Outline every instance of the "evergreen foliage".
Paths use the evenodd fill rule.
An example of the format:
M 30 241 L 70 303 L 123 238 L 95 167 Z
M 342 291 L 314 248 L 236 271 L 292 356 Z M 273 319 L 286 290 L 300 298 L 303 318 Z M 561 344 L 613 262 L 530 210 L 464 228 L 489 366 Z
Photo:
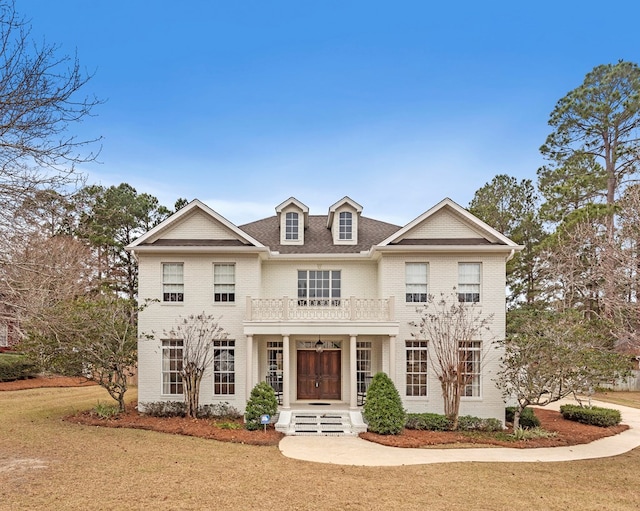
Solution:
M 380 434 L 397 434 L 401 432 L 404 427 L 406 419 L 406 413 L 403 407 L 399 393 L 392 381 L 385 373 L 380 372 L 375 375 L 367 392 L 367 399 L 364 406 L 363 415 L 367 422 L 369 431 Z
M 261 416 L 267 414 L 273 417 L 277 412 L 278 404 L 274 389 L 270 385 L 265 382 L 260 382 L 252 389 L 249 401 L 247 403 L 245 414 L 246 429 L 251 430 L 258 430 L 261 426 Z

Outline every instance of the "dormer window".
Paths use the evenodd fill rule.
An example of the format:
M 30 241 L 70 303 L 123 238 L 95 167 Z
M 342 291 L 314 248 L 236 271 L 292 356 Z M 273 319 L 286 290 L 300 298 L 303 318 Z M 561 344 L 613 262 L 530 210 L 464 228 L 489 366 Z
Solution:
M 353 216 L 351 212 L 341 212 L 339 215 L 339 240 L 353 240 Z
M 276 207 L 277 219 L 278 217 L 280 243 L 284 245 L 304 245 L 304 237 L 305 229 L 309 227 L 309 208 L 295 198 L 291 197 Z
M 330 229 L 334 245 L 358 245 L 358 228 L 359 220 L 363 207 L 348 197 L 345 197 L 331 206 L 327 217 L 327 228 Z
M 297 212 L 287 212 L 285 220 L 285 239 L 291 241 L 298 240 L 299 226 L 299 216 Z

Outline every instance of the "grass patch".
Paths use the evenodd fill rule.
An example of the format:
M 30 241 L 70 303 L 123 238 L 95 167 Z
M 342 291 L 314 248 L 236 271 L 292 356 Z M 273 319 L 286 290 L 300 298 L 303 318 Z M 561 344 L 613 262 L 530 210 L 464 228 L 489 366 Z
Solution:
M 3 433 L 0 437 L 0 511 L 20 509 L 38 510 L 129 509 L 211 509 L 240 510 L 258 506 L 286 510 L 325 510 L 346 509 L 353 511 L 397 509 L 412 510 L 449 511 L 476 509 L 508 509 L 531 506 L 534 498 L 536 508 L 550 511 L 571 509 L 600 510 L 605 502 L 614 502 L 617 511 L 637 510 L 640 506 L 640 493 L 629 490 L 637 486 L 640 449 L 612 458 L 561 463 L 465 463 L 392 467 L 362 467 L 329 465 L 292 460 L 282 456 L 277 447 L 258 447 L 138 430 L 87 427 L 60 421 L 60 417 L 75 411 L 92 409 L 97 403 L 111 400 L 104 389 L 95 386 L 69 389 L 41 389 L 0 393 L 0 411 Z M 135 398 L 135 388 L 126 397 Z
M 640 391 L 621 391 L 617 392 L 610 391 L 606 392 L 599 392 L 594 395 L 592 399 L 634 408 L 640 408 Z

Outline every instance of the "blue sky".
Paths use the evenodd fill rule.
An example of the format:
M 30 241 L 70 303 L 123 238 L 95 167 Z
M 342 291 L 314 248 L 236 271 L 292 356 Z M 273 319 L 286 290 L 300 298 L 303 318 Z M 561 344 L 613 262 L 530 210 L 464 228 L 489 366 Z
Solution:
M 538 150 L 549 132 L 547 121 L 556 101 L 580 84 L 594 66 L 619 60 L 640 61 L 640 39 L 637 28 L 640 6 L 636 1 L 622 0 L 605 4 L 593 1 L 379 1 L 319 0 L 313 1 L 17 0 L 17 10 L 32 21 L 32 35 L 60 45 L 62 52 L 75 53 L 93 77 L 85 90 L 106 101 L 94 111 L 97 115 L 74 128 L 80 137 L 104 136 L 100 162 L 83 167 L 91 182 L 109 185 L 127 182 L 170 207 L 178 197 L 199 198 L 237 225 L 274 214 L 274 207 L 292 195 L 309 206 L 312 214 L 326 214 L 328 207 L 347 194 L 362 205 L 364 215 L 404 225 L 446 196 L 466 207 L 476 190 L 500 173 L 535 180 L 537 168 L 544 163 Z

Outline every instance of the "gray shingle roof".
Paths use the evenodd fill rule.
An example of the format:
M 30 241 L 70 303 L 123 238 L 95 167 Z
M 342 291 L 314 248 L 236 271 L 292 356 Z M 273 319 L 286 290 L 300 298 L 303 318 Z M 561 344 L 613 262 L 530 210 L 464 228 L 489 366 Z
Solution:
M 309 215 L 309 226 L 304 233 L 304 245 L 281 245 L 280 240 L 280 232 L 277 215 L 240 226 L 238 227 L 273 251 L 277 251 L 283 254 L 302 254 L 359 253 L 363 251 L 367 251 L 400 229 L 399 226 L 361 216 L 358 220 L 358 243 L 354 245 L 334 245 L 331 232 L 327 227 L 327 215 Z

